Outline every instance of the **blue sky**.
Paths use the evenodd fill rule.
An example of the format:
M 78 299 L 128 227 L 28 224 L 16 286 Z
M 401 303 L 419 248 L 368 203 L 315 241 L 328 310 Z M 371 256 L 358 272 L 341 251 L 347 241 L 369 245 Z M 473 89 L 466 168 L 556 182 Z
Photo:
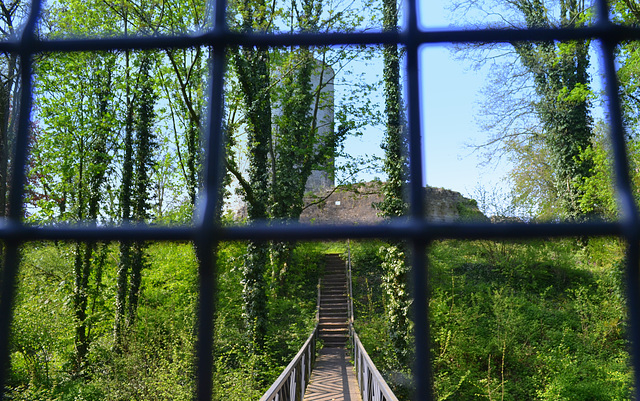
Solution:
M 455 59 L 448 48 L 441 46 L 430 46 L 423 49 L 421 56 L 421 82 L 423 135 L 427 185 L 452 189 L 468 196 L 474 195 L 478 186 L 488 189 L 500 184 L 508 169 L 506 161 L 484 167 L 479 166 L 483 160 L 481 152 L 475 151 L 473 146 L 484 142 L 488 135 L 480 129 L 476 118 L 479 108 L 478 104 L 485 74 L 481 71 L 468 71 L 465 66 Z
M 506 161 L 486 167 L 479 166 L 483 159 L 480 152 L 474 152 L 471 145 L 482 143 L 488 135 L 480 129 L 476 119 L 481 90 L 486 77 L 483 71 L 468 71 L 466 66 L 457 59 L 447 46 L 426 46 L 422 49 L 420 66 L 423 127 L 423 149 L 425 161 L 425 174 L 427 185 L 455 190 L 466 196 L 473 197 L 479 186 L 489 191 L 496 186 L 506 187 L 503 178 L 508 170 Z M 364 137 L 349 140 L 346 145 L 348 152 L 383 155 L 379 147 L 383 135 L 381 129 L 372 129 L 366 133 Z M 429 8 L 423 8 L 422 23 L 430 27 L 446 27 L 450 25 L 445 7 L 446 1 L 440 0 L 429 0 Z
M 479 111 L 480 91 L 484 86 L 487 71 L 471 71 L 467 65 L 458 60 L 447 46 L 434 46 L 424 46 L 421 56 L 421 85 L 423 125 L 423 135 L 427 185 L 438 187 L 442 187 L 460 192 L 466 196 L 473 196 L 481 186 L 485 191 L 490 191 L 495 187 L 506 188 L 504 178 L 509 168 L 508 163 L 503 161 L 482 167 L 480 165 L 484 160 L 480 151 L 474 151 L 473 146 L 485 142 L 488 134 L 480 129 L 476 116 Z M 450 1 L 444 0 L 431 0 L 420 3 L 421 9 L 420 22 L 427 28 L 445 28 L 452 25 L 450 13 L 446 8 Z

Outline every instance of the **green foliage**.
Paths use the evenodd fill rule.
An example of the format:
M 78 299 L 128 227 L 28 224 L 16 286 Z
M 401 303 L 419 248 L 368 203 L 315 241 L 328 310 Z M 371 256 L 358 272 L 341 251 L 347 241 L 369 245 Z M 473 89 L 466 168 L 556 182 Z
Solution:
M 458 213 L 458 219 L 462 221 L 488 221 L 487 217 L 479 210 L 478 205 L 476 200 L 472 199 L 465 199 L 456 203 L 456 209 Z
M 487 45 L 470 45 L 466 47 L 471 58 L 476 58 L 476 65 L 486 64 L 490 68 L 484 113 L 486 120 L 485 129 L 493 131 L 492 137 L 477 147 L 487 149 L 487 164 L 506 154 L 514 166 L 510 174 L 516 204 L 532 216 L 545 220 L 582 219 L 586 217 L 579 205 L 582 194 L 579 183 L 590 176 L 592 166 L 580 160 L 580 153 L 588 148 L 594 135 L 592 112 L 592 102 L 595 96 L 590 84 L 590 40 L 580 41 L 544 41 L 510 42 L 509 49 Z M 588 3 L 573 1 L 550 1 L 528 0 L 509 2 L 471 0 L 457 2 L 459 10 L 479 9 L 502 18 L 491 22 L 495 28 L 517 27 L 530 29 L 579 28 L 589 25 L 593 14 Z M 485 21 L 472 21 L 472 25 L 488 23 Z M 493 63 L 498 59 L 506 60 L 499 65 Z M 473 11 L 466 15 L 477 15 Z
M 146 249 L 149 265 L 143 277 L 136 323 L 124 334 L 120 349 L 114 349 L 113 326 L 119 248 L 118 244 L 107 244 L 105 262 L 101 280 L 96 280 L 97 271 L 91 270 L 92 282 L 101 282 L 100 288 L 90 287 L 86 319 L 90 346 L 87 351 L 83 375 L 75 375 L 75 354 L 74 331 L 76 322 L 73 304 L 75 247 L 73 243 L 32 243 L 24 247 L 11 341 L 11 374 L 7 386 L 12 399 L 29 400 L 192 400 L 194 389 L 194 359 L 198 277 L 195 253 L 191 243 L 151 243 Z M 324 247 L 317 244 L 302 244 L 293 251 L 287 280 L 288 292 L 286 297 L 269 297 L 266 307 L 268 314 L 265 345 L 262 354 L 253 354 L 243 307 L 242 271 L 246 248 L 246 243 L 224 243 L 218 247 L 218 274 L 217 315 L 214 340 L 215 392 L 225 399 L 241 400 L 258 398 L 281 372 L 307 338 L 315 323 L 317 280 L 322 271 Z
M 589 147 L 593 134 L 590 113 L 589 78 L 587 70 L 589 63 L 587 42 L 569 42 L 555 45 L 547 43 L 536 45 L 530 44 L 516 44 L 515 48 L 523 65 L 533 77 L 536 87 L 536 92 L 539 97 L 535 107 L 536 113 L 543 125 L 545 146 L 549 149 L 555 180 L 556 191 L 560 196 L 562 210 L 570 218 L 575 218 L 579 213 L 578 203 L 581 196 L 575 184 L 589 176 L 590 166 L 586 164 L 577 162 L 580 152 Z M 521 6 L 520 10 L 528 20 L 528 27 L 548 26 L 548 21 L 538 22 L 544 12 L 544 5 L 535 3 L 534 7 Z M 579 5 L 575 4 L 565 11 L 568 15 L 562 15 L 562 26 L 576 26 L 576 18 L 583 12 Z
M 516 207 L 523 210 L 527 216 L 535 217 L 538 221 L 547 221 L 556 219 L 563 214 L 560 199 L 560 195 L 556 186 L 557 175 L 551 162 L 551 150 L 546 146 L 543 135 L 535 134 L 525 138 L 518 137 L 508 140 L 505 146 L 509 153 L 509 161 L 515 164 L 515 168 L 509 172 L 508 177 L 512 184 L 513 202 Z
M 583 180 L 579 185 L 579 190 L 584 193 L 580 205 L 584 212 L 606 219 L 615 219 L 618 215 L 618 206 L 613 187 L 613 169 L 611 153 L 608 141 L 603 130 L 594 138 L 593 145 L 589 148 L 585 149 L 580 156 L 580 161 L 591 166 L 591 175 Z M 627 142 L 628 162 L 632 188 L 636 203 L 640 204 L 640 169 L 640 143 L 638 138 L 630 138 Z
M 640 91 L 640 49 L 636 41 L 621 42 L 617 51 L 617 75 L 620 87 L 620 95 L 623 111 L 623 118 L 630 138 L 637 136 L 639 125 L 639 114 L 640 99 L 638 95 Z M 617 0 L 610 3 L 609 2 L 612 14 L 612 19 L 618 24 L 629 26 L 635 26 L 640 20 L 640 9 L 636 1 Z
M 434 293 L 430 303 L 434 351 L 435 391 L 438 399 L 473 399 L 477 398 L 502 399 L 610 399 L 604 394 L 610 394 L 617 400 L 629 395 L 630 374 L 622 325 L 625 318 L 623 302 L 610 294 L 618 293 L 619 283 L 612 282 L 609 275 L 602 270 L 592 268 L 573 243 L 567 240 L 526 243 L 480 242 L 465 243 L 458 241 L 436 243 L 430 252 Z
M 382 287 L 382 254 L 378 253 L 383 243 L 380 241 L 351 241 L 350 247 L 351 251 L 353 294 L 355 319 L 359 322 L 368 321 L 384 312 L 382 295 L 382 291 L 376 290 Z
M 262 394 L 271 383 L 279 375 L 307 338 L 315 323 L 317 281 L 322 270 L 323 252 L 322 248 L 312 244 L 302 244 L 292 251 L 292 263 L 288 270 L 287 279 L 288 288 L 286 297 L 269 296 L 265 307 L 267 315 L 265 331 L 265 342 L 261 352 L 256 353 L 247 324 L 243 299 L 245 290 L 242 281 L 244 277 L 244 244 L 232 243 L 221 246 L 219 256 L 219 287 L 218 316 L 216 320 L 215 357 L 217 374 L 215 380 L 220 387 L 216 389 L 232 399 L 243 399 Z M 265 277 L 265 284 L 269 282 Z
M 430 313 L 434 395 L 437 400 L 586 400 L 628 399 L 631 393 L 632 373 L 629 363 L 625 335 L 626 312 L 622 278 L 624 247 L 620 241 L 612 238 L 588 239 L 580 246 L 570 239 L 522 242 L 510 241 L 437 241 L 429 249 L 429 268 L 431 279 Z M 388 336 L 389 322 L 379 314 L 360 315 L 356 321 L 358 333 L 377 366 L 392 384 L 397 376 L 391 367 L 398 361 Z M 369 296 L 375 296 L 376 290 L 371 288 Z

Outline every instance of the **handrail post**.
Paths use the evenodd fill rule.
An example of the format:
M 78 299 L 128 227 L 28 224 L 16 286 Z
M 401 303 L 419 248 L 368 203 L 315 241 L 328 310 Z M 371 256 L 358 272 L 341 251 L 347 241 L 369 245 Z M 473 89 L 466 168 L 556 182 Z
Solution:
M 259 400 L 262 401 L 281 401 L 285 400 L 296 401 L 302 401 L 309 381 L 316 357 L 316 347 L 319 328 L 319 311 L 321 291 L 321 279 L 318 280 L 318 295 L 315 327 L 305 343 L 298 352 L 297 354 L 272 385 Z
M 348 253 L 347 266 L 348 288 L 348 297 L 349 315 L 349 319 L 350 323 L 353 323 L 354 319 L 353 297 L 352 278 L 352 269 L 351 256 L 350 241 L 348 238 L 347 243 L 347 249 Z
M 371 360 L 359 339 L 354 327 L 353 289 L 352 288 L 352 272 L 350 240 L 347 240 L 347 259 L 346 266 L 348 281 L 348 285 L 347 289 L 348 293 L 349 329 L 350 340 L 352 343 L 352 354 L 358 383 L 361 395 L 364 401 L 375 400 L 398 401 L 396 397 L 391 390 Z
M 318 279 L 317 290 L 317 300 L 316 317 L 316 321 L 319 322 L 320 316 L 320 310 L 321 294 L 322 278 L 320 278 Z

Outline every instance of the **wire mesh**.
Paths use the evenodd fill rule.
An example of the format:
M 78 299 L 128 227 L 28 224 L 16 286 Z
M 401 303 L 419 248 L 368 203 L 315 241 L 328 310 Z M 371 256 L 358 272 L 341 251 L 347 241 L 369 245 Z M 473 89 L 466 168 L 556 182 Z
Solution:
M 20 58 L 22 86 L 17 138 L 13 158 L 12 187 L 9 216 L 0 223 L 0 238 L 6 246 L 0 303 L 0 362 L 4 368 L 0 370 L 0 393 L 4 388 L 9 360 L 9 331 L 21 242 L 36 240 L 191 240 L 197 245 L 200 267 L 199 323 L 196 360 L 197 400 L 207 400 L 212 398 L 212 348 L 215 287 L 215 243 L 225 240 L 388 238 L 405 240 L 412 244 L 413 288 L 426 288 L 428 271 L 425 250 L 431 240 L 447 238 L 520 238 L 617 235 L 627 240 L 627 280 L 630 320 L 631 359 L 635 368 L 635 389 L 640 388 L 640 351 L 640 303 L 638 267 L 638 247 L 639 233 L 638 216 L 631 190 L 613 53 L 616 45 L 622 41 L 640 39 L 640 29 L 615 25 L 609 21 L 606 0 L 597 1 L 598 20 L 594 25 L 579 29 L 491 30 L 442 30 L 420 31 L 417 21 L 417 4 L 415 0 L 405 1 L 407 24 L 401 33 L 367 32 L 315 34 L 243 34 L 231 32 L 225 26 L 225 0 L 217 0 L 212 8 L 213 27 L 208 31 L 194 36 L 105 38 L 60 40 L 42 40 L 36 35 L 42 2 L 34 0 L 26 23 L 19 37 L 0 43 L 0 51 L 16 53 Z M 451 224 L 430 222 L 424 219 L 422 196 L 423 171 L 419 82 L 419 48 L 426 43 L 500 42 L 556 40 L 595 39 L 599 41 L 605 68 L 605 86 L 616 177 L 615 186 L 620 206 L 620 220 L 608 223 L 508 224 L 471 223 Z M 382 44 L 398 43 L 406 49 L 406 66 L 410 173 L 409 180 L 410 216 L 385 226 L 308 226 L 292 224 L 284 226 L 253 224 L 241 227 L 223 227 L 215 222 L 216 210 L 220 207 L 218 194 L 222 181 L 224 139 L 222 127 L 225 51 L 229 46 L 246 45 L 278 46 L 303 45 Z M 207 122 L 205 133 L 204 181 L 196 217 L 191 227 L 155 228 L 143 225 L 114 227 L 63 226 L 55 227 L 32 227 L 23 222 L 21 214 L 25 185 L 25 171 L 28 149 L 32 95 L 32 59 L 37 53 L 208 46 L 213 49 Z M 428 295 L 426 291 L 416 290 L 414 303 L 416 355 L 414 377 L 417 384 L 415 398 L 421 400 L 431 400 L 429 353 Z

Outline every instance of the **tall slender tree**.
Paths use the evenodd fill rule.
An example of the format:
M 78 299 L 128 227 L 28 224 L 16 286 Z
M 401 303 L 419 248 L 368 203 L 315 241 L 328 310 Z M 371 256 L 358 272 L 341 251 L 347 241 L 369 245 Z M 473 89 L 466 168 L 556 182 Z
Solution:
M 47 194 L 37 204 L 42 215 L 54 220 L 60 220 L 94 225 L 102 219 L 101 210 L 104 203 L 103 195 L 105 182 L 113 157 L 112 149 L 118 125 L 115 119 L 117 103 L 112 91 L 117 57 L 115 53 L 79 53 L 71 54 L 51 55 L 41 60 L 39 66 L 50 73 L 42 76 L 37 90 L 44 95 L 38 98 L 40 114 L 47 120 L 47 130 L 39 133 L 31 152 L 37 160 L 47 160 L 46 164 L 34 166 L 34 172 L 43 177 L 40 183 Z M 72 307 L 75 318 L 75 338 L 76 350 L 74 362 L 76 374 L 83 374 L 85 361 L 91 339 L 90 335 L 91 327 L 89 299 L 92 294 L 97 295 L 90 289 L 100 285 L 101 275 L 93 275 L 97 243 L 89 241 L 75 243 L 74 282 L 72 290 Z
M 404 124 L 400 77 L 400 53 L 397 44 L 385 44 L 383 50 L 385 113 L 386 121 L 384 142 L 382 147 L 385 151 L 383 170 L 388 176 L 382 187 L 383 199 L 377 206 L 385 218 L 397 218 L 406 215 L 407 206 L 404 196 L 404 189 L 407 177 L 407 146 L 404 131 Z M 396 242 L 382 247 L 380 251 L 383 256 L 382 266 L 384 295 L 388 324 L 389 336 L 394 352 L 394 359 L 400 368 L 409 366 L 412 353 L 410 308 L 411 299 L 408 287 L 409 266 L 406 262 L 407 252 L 403 243 Z M 390 32 L 398 32 L 398 9 L 396 0 L 383 0 L 383 30 Z
M 499 150 L 512 155 L 521 154 L 523 150 L 537 148 L 542 144 L 548 152 L 552 175 L 546 180 L 552 180 L 554 185 L 550 188 L 541 183 L 517 183 L 517 188 L 534 189 L 531 193 L 541 188 L 552 189 L 553 193 L 544 195 L 538 202 L 546 204 L 540 211 L 556 211 L 554 218 L 580 219 L 585 217 L 578 206 L 582 197 L 581 182 L 590 175 L 592 166 L 589 161 L 580 161 L 580 153 L 590 147 L 593 136 L 593 126 L 590 107 L 592 95 L 589 72 L 589 40 L 576 41 L 564 41 L 513 42 L 509 44 L 513 51 L 496 51 L 494 46 L 477 45 L 465 49 L 486 49 L 489 53 L 480 50 L 480 63 L 491 59 L 495 64 L 502 55 L 504 62 L 493 67 L 491 85 L 500 86 L 498 91 L 489 89 L 484 113 L 489 117 L 487 126 L 495 132 L 488 145 L 497 145 Z M 500 19 L 511 27 L 534 28 L 577 28 L 586 26 L 590 19 L 589 5 L 580 0 L 562 0 L 558 3 L 541 0 L 512 0 L 505 2 L 488 2 L 471 0 L 459 2 L 457 6 L 462 10 L 473 8 L 491 7 L 494 14 L 503 12 Z M 527 159 L 521 167 L 516 159 L 516 168 L 527 168 L 532 164 Z M 557 205 L 548 205 L 548 199 L 557 199 Z M 517 172 L 514 177 L 527 178 Z
M 578 206 L 581 195 L 579 184 L 590 175 L 591 165 L 585 162 L 580 162 L 580 153 L 591 145 L 593 130 L 590 112 L 590 96 L 588 68 L 589 64 L 589 43 L 585 41 L 573 41 L 563 43 L 543 42 L 539 43 L 519 42 L 513 44 L 523 66 L 531 73 L 539 99 L 536 104 L 535 109 L 545 132 L 545 141 L 551 153 L 552 162 L 556 175 L 556 189 L 562 201 L 562 208 L 571 219 L 579 216 L 581 210 Z M 525 18 L 527 26 L 531 28 L 547 28 L 552 26 L 548 16 L 547 6 L 540 1 L 516 2 L 518 8 Z M 585 2 L 572 0 L 562 0 L 560 4 L 560 15 L 559 26 L 565 28 L 575 28 L 585 25 Z
M 0 56 L 0 218 L 7 215 L 7 199 L 9 190 L 8 183 L 9 179 L 8 174 L 10 167 L 10 149 L 12 141 L 13 123 L 17 109 L 16 105 L 20 84 L 18 77 L 19 65 L 17 54 L 13 53 L 5 53 Z M 23 1 L 16 0 L 9 2 L 3 2 L 0 6 L 0 37 L 5 39 L 14 35 L 19 27 L 24 16 L 26 6 Z
M 247 198 L 248 216 L 251 221 L 265 221 L 268 217 L 269 185 L 269 171 L 268 156 L 272 125 L 272 114 L 269 93 L 270 83 L 269 50 L 262 46 L 246 46 L 234 51 L 232 61 L 236 69 L 247 112 L 247 121 L 249 153 L 249 186 L 245 186 L 245 200 Z M 243 277 L 245 308 L 252 344 L 260 351 L 264 345 L 267 319 L 267 299 L 264 273 L 268 262 L 268 243 L 251 240 L 248 245 Z M 246 32 L 265 31 L 269 29 L 268 13 L 264 12 L 270 6 L 262 0 L 255 2 L 251 0 L 244 0 L 238 5 L 242 18 L 242 30 Z
M 136 105 L 137 110 L 136 133 L 136 155 L 135 160 L 134 201 L 133 216 L 136 221 L 145 222 L 150 218 L 149 211 L 151 207 L 149 193 L 151 185 L 150 174 L 154 166 L 153 152 L 156 145 L 153 123 L 154 123 L 156 98 L 154 91 L 152 78 L 150 74 L 150 70 L 154 61 L 152 53 L 146 52 L 141 55 L 138 94 Z M 148 264 L 145 250 L 148 245 L 137 240 L 133 247 L 131 262 L 127 322 L 128 326 L 132 326 L 136 317 L 141 285 L 142 271 Z

